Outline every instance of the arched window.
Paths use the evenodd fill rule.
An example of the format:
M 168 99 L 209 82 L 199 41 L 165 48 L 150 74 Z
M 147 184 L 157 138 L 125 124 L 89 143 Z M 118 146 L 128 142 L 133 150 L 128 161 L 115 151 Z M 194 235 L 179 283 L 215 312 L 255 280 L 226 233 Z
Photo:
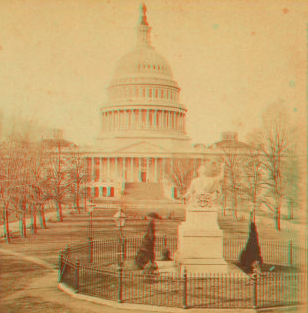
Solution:
M 104 198 L 105 197 L 107 196 L 107 187 L 104 187 L 102 188 L 103 190 L 102 194 Z
M 149 98 L 152 98 L 152 89 L 150 87 L 149 92 Z
M 158 98 L 158 89 L 155 89 L 155 98 Z

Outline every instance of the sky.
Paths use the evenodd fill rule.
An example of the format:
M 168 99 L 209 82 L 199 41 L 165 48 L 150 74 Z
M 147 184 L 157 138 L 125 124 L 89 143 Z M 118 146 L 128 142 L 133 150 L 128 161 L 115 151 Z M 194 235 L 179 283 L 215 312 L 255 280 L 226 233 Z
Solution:
M 273 102 L 282 101 L 287 106 L 290 123 L 296 123 L 304 134 L 306 129 L 307 23 L 308 1 L 170 1 L 144 1 L 147 7 L 147 19 L 152 28 L 151 35 L 152 46 L 169 61 L 175 79 L 181 88 L 180 99 L 188 111 L 186 121 L 186 129 L 193 142 L 209 144 L 219 140 L 223 131 L 235 131 L 239 133 L 239 140 L 245 141 L 247 134 L 260 127 L 263 110 Z M 118 60 L 135 47 L 140 1 L 74 0 L 0 0 L 0 107 L 6 120 L 13 114 L 37 122 L 43 126 L 63 129 L 65 137 L 79 144 L 92 144 L 100 129 L 99 109 L 106 101 L 106 88 L 111 80 Z

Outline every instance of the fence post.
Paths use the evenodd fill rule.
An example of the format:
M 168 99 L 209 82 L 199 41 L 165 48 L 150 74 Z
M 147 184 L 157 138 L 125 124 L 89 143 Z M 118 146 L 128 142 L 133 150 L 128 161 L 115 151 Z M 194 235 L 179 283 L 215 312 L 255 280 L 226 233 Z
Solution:
M 119 265 L 118 270 L 118 302 L 121 303 L 122 303 L 122 267 L 123 266 Z
M 256 309 L 257 307 L 257 274 L 255 269 L 254 268 L 252 277 L 253 285 L 253 308 Z
M 291 266 L 292 266 L 293 260 L 292 261 L 293 257 L 293 250 L 292 239 L 290 239 L 288 245 L 288 265 Z
M 89 263 L 93 263 L 93 242 L 92 238 L 89 237 L 88 246 L 89 244 L 89 252 L 88 261 Z
M 58 282 L 61 282 L 62 271 L 63 255 L 63 251 L 61 250 L 59 254 L 59 262 L 58 277 Z
M 79 273 L 80 263 L 78 259 L 77 258 L 75 265 L 75 285 L 76 293 L 80 292 L 79 291 Z
M 183 275 L 183 309 L 187 309 L 187 272 L 186 268 L 184 268 Z
M 121 262 L 124 262 L 126 258 L 126 239 L 124 238 L 122 238 L 121 251 Z

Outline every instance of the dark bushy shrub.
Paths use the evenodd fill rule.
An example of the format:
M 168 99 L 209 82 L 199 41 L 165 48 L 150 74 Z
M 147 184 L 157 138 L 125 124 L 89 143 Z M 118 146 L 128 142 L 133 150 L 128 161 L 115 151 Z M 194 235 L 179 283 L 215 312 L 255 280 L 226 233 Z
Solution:
M 151 212 L 146 215 L 150 218 L 156 219 L 160 219 L 159 220 L 163 218 L 157 213 L 155 212 Z
M 250 228 L 249 237 L 244 250 L 242 250 L 242 251 L 239 258 L 239 264 L 242 269 L 247 273 L 251 273 L 251 272 L 253 268 L 253 264 L 255 264 L 255 262 L 259 262 L 260 264 L 264 263 L 262 261 L 261 250 L 259 245 L 258 236 L 257 230 L 255 225 L 252 221 L 250 224 Z
M 166 248 L 162 250 L 161 253 L 161 261 L 171 261 L 170 252 L 170 250 Z
M 154 220 L 151 220 L 148 226 L 147 232 L 144 237 L 141 245 L 137 252 L 136 256 L 135 257 L 135 263 L 138 267 L 140 269 L 144 269 L 145 265 L 149 262 L 154 263 L 155 257 L 154 249 L 155 245 L 155 225 Z

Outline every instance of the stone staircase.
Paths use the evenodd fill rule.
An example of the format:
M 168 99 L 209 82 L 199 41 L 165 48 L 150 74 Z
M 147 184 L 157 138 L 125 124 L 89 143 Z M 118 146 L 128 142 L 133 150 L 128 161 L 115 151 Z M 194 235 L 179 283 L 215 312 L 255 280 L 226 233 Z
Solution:
M 142 200 L 147 202 L 148 201 L 170 201 L 165 196 L 163 191 L 163 187 L 162 183 L 148 182 L 144 183 L 126 183 L 125 185 L 125 189 L 124 194 L 122 198 L 122 200 L 131 201 L 137 201 Z

